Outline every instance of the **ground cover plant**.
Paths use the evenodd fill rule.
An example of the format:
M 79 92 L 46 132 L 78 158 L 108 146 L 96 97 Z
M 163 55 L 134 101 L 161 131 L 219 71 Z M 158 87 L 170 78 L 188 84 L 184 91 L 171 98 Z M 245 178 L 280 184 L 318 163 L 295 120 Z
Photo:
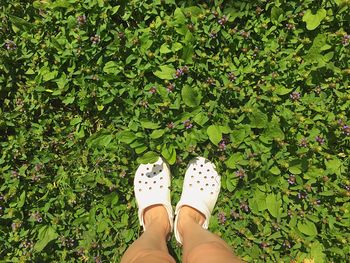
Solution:
M 350 257 L 350 207 L 349 154 L 350 136 L 349 43 L 349 0 L 311 1 L 215 1 L 135 0 L 126 1 L 98 0 L 40 0 L 34 1 L 2 0 L 0 16 L 0 85 L 0 262 L 118 262 L 124 251 L 140 234 L 132 185 L 134 172 L 139 162 L 153 162 L 160 155 L 170 163 L 172 171 L 172 198 L 174 206 L 179 199 L 186 163 L 195 156 L 204 156 L 215 162 L 222 177 L 222 189 L 210 225 L 211 230 L 225 239 L 239 256 L 249 262 L 346 262 Z M 181 251 L 173 237 L 169 245 L 172 254 L 180 261 Z

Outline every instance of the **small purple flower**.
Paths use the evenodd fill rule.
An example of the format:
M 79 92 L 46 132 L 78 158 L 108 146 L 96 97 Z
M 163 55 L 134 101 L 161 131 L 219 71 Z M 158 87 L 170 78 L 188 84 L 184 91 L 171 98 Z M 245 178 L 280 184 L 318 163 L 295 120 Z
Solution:
M 31 217 L 35 220 L 40 223 L 42 222 L 42 217 L 40 213 L 39 212 L 35 212 L 31 214 Z
M 119 39 L 124 39 L 125 37 L 125 33 L 123 32 L 118 32 L 118 35 Z
M 224 26 L 225 25 L 227 21 L 227 17 L 225 16 L 222 17 L 222 18 L 218 20 L 218 23 L 222 26 Z
M 294 175 L 290 175 L 288 179 L 289 180 L 287 180 L 290 185 L 295 185 L 296 181 L 296 179 Z
M 265 248 L 269 247 L 269 243 L 265 242 L 261 242 L 260 244 L 261 248 L 265 249 Z
M 189 129 L 193 127 L 193 125 L 190 120 L 187 120 L 183 121 L 183 123 L 186 129 Z
M 316 86 L 315 91 L 316 94 L 319 95 L 320 95 L 320 94 L 322 90 L 320 86 Z
M 15 43 L 16 42 L 14 42 L 10 40 L 6 40 L 5 45 L 6 49 L 9 50 L 15 50 L 17 47 Z
M 169 83 L 166 88 L 168 92 L 173 92 L 174 88 L 175 88 L 175 84 L 171 83 Z
M 11 224 L 12 230 L 15 231 L 19 228 L 20 228 L 21 224 L 20 222 L 15 222 Z
M 157 90 L 156 87 L 155 88 L 154 86 L 150 88 L 149 93 L 153 94 L 156 93 Z
M 215 86 L 216 84 L 214 79 L 210 77 L 209 76 L 206 82 L 208 82 L 206 83 L 212 86 Z
M 177 69 L 175 74 L 175 78 L 178 78 L 182 76 L 183 74 L 184 76 L 184 71 L 183 73 L 182 69 Z
M 291 248 L 291 243 L 287 240 L 285 240 L 282 245 L 284 246 L 282 247 L 285 247 L 289 249 Z
M 213 31 L 209 34 L 210 39 L 211 38 L 217 38 L 217 32 Z
M 344 35 L 342 39 L 342 44 L 345 46 L 349 45 L 350 35 Z
M 233 72 L 229 72 L 228 75 L 228 77 L 231 82 L 235 80 L 237 79 L 235 78 L 237 78 Z
M 345 124 L 342 128 L 345 135 L 346 134 L 348 136 L 350 136 L 350 126 L 346 125 Z
M 320 136 L 316 136 L 315 139 L 315 141 L 322 145 L 323 143 L 324 145 L 325 140 Z
M 189 69 L 188 66 L 184 65 L 186 66 L 181 67 L 183 68 L 181 69 L 184 74 L 188 74 L 189 73 Z
M 295 29 L 295 25 L 290 23 L 288 23 L 285 25 L 288 30 L 294 30 Z
M 102 263 L 102 261 L 100 257 L 99 256 L 95 256 L 94 258 L 94 262 L 97 263 Z
M 272 227 L 277 231 L 279 231 L 281 229 L 278 223 L 274 222 L 272 222 Z
M 249 212 L 249 207 L 247 203 L 247 202 L 242 201 L 240 204 L 240 209 L 246 212 Z
M 123 169 L 120 173 L 120 177 L 123 178 L 126 176 L 126 171 L 124 170 Z
M 306 199 L 307 197 L 307 193 L 302 191 L 303 192 L 298 192 L 297 196 L 299 200 L 300 199 Z
M 90 37 L 90 41 L 94 44 L 95 44 L 99 43 L 101 39 L 99 35 L 95 34 L 94 36 Z
M 350 185 L 344 185 L 343 187 L 348 191 L 350 191 Z
M 77 21 L 79 25 L 82 25 L 86 23 L 86 17 L 84 13 L 83 15 L 81 15 L 77 17 Z
M 305 147 L 308 147 L 308 142 L 306 138 L 302 138 L 300 142 L 299 141 L 299 146 L 307 148 Z
M 318 206 L 320 205 L 321 201 L 318 199 L 314 200 L 312 202 L 313 205 Z
M 175 127 L 174 122 L 171 122 L 167 124 L 167 128 L 172 129 Z
M 341 119 L 340 118 L 337 122 L 339 126 L 344 126 L 345 124 L 343 120 Z
M 13 177 L 15 178 L 19 178 L 19 173 L 17 171 L 13 171 L 11 172 Z
M 221 140 L 221 141 L 218 145 L 218 147 L 220 151 L 224 151 L 226 148 L 226 144 L 225 140 Z
M 296 91 L 293 92 L 290 94 L 290 98 L 294 101 L 298 101 L 299 100 L 301 96 L 299 92 L 294 92 Z
M 233 219 L 236 220 L 241 218 L 241 215 L 237 212 L 233 210 L 232 210 L 230 214 Z
M 242 30 L 238 33 L 240 33 L 240 35 L 246 39 L 250 37 L 250 32 L 249 32 Z
M 241 168 L 240 170 L 239 168 L 239 170 L 235 172 L 235 175 L 241 179 L 243 179 L 246 175 L 245 171 Z
M 143 100 L 141 101 L 140 101 L 139 105 L 145 108 L 148 108 L 149 104 L 147 101 Z
M 224 212 L 219 212 L 218 215 L 218 219 L 220 224 L 224 225 L 226 221 L 226 217 Z

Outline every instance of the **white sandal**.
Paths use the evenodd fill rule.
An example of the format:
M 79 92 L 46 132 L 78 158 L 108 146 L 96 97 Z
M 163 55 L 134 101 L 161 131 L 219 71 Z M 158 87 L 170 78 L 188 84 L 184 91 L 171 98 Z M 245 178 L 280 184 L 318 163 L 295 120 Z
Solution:
M 140 224 L 145 232 L 144 216 L 144 212 L 146 208 L 153 205 L 160 204 L 164 206 L 168 214 L 171 228 L 171 232 L 173 229 L 173 209 L 171 205 L 170 192 L 170 179 L 171 173 L 168 164 L 160 157 L 157 162 L 150 164 L 141 164 L 138 168 L 135 174 L 134 183 L 134 191 L 138 208 L 138 216 Z
M 203 213 L 206 219 L 202 226 L 205 230 L 208 228 L 210 217 L 218 197 L 221 185 L 221 179 L 216 170 L 215 165 L 208 160 L 202 157 L 197 157 L 190 161 L 186 172 L 184 180 L 182 194 L 180 200 L 177 205 L 175 211 L 176 216 L 175 221 L 175 236 L 177 241 L 182 245 L 182 239 L 178 231 L 177 224 L 181 207 L 185 205 L 192 207 Z

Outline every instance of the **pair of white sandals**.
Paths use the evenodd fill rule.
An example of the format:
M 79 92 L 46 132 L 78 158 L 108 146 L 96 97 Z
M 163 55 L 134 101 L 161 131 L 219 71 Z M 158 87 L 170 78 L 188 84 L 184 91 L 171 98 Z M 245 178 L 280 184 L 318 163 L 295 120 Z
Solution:
M 182 245 L 182 238 L 179 233 L 177 227 L 177 222 L 181 207 L 186 205 L 194 208 L 201 212 L 205 217 L 205 221 L 202 226 L 205 230 L 208 228 L 210 216 L 217 200 L 220 191 L 221 183 L 221 179 L 216 170 L 215 165 L 208 160 L 202 157 L 196 157 L 190 161 L 185 174 L 182 193 L 180 200 L 177 205 L 175 211 L 176 218 L 173 224 L 174 215 L 170 197 L 171 174 L 168 164 L 160 157 L 157 162 L 150 164 L 141 164 L 137 169 L 134 180 L 134 190 L 138 208 L 138 217 L 141 225 L 145 231 L 145 227 L 143 215 L 146 208 L 153 205 L 160 204 L 164 206 L 168 214 L 172 232 L 174 228 L 176 240 Z

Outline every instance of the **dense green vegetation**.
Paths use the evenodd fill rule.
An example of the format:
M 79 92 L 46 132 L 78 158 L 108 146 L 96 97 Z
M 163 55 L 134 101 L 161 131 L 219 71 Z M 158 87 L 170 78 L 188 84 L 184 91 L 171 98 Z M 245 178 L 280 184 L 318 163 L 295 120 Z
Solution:
M 311 1 L 261 1 L 89 0 L 2 0 L 0 7 L 0 161 L 0 262 L 118 262 L 124 251 L 140 234 L 132 183 L 138 163 L 151 162 L 162 155 L 172 167 L 172 196 L 174 207 L 179 198 L 186 164 L 195 156 L 205 156 L 215 163 L 222 178 L 222 190 L 209 228 L 226 240 L 240 257 L 249 262 L 302 262 L 306 258 L 321 262 L 346 262 L 350 257 L 350 183 L 349 179 L 350 113 L 349 65 L 350 17 L 349 0 Z M 181 261 L 181 251 L 173 237 L 169 246 L 176 259 Z

